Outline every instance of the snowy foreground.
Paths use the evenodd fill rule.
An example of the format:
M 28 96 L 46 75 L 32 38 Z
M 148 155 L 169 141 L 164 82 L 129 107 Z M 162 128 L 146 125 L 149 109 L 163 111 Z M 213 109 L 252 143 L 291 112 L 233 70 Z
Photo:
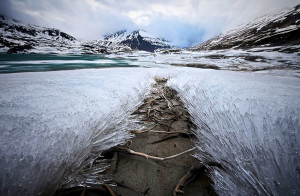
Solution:
M 128 116 L 137 108 L 151 88 L 155 76 L 165 77 L 169 79 L 168 85 L 177 90 L 199 128 L 195 132 L 199 140 L 195 144 L 198 150 L 195 155 L 200 161 L 213 160 L 225 165 L 226 171 L 213 168 L 212 177 L 216 183 L 215 188 L 220 195 L 300 195 L 300 159 L 298 153 L 300 149 L 300 78 L 293 74 L 273 74 L 273 72 L 239 72 L 190 68 L 111 68 L 109 69 L 98 69 L 32 73 L 0 74 L 0 139 L 1 195 L 35 195 L 45 193 L 51 194 L 58 187 L 78 174 L 83 166 L 87 164 L 102 151 L 125 141 L 131 137 L 125 130 L 128 125 Z

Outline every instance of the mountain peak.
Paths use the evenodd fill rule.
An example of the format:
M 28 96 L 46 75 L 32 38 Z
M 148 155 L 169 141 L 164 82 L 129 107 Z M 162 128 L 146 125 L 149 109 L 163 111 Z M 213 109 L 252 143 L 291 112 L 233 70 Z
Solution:
M 123 46 L 128 48 L 132 50 L 142 50 L 152 52 L 157 49 L 162 48 L 170 48 L 169 42 L 164 39 L 160 38 L 158 38 L 148 33 L 144 30 L 139 29 L 130 32 L 126 30 L 121 30 L 109 35 L 106 35 L 102 44 L 103 44 L 108 47 L 118 47 Z

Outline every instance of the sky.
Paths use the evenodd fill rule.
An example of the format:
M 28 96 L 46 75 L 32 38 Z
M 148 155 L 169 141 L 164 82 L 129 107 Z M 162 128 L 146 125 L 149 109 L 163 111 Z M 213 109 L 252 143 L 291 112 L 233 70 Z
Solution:
M 24 22 L 46 27 L 57 28 L 79 39 L 86 40 L 101 39 L 105 35 L 121 30 L 133 30 L 142 29 L 155 36 L 164 38 L 170 41 L 172 45 L 180 47 L 187 47 L 195 45 L 207 40 L 212 37 L 246 23 L 260 16 L 277 11 L 284 8 L 293 6 L 300 4 L 300 0 L 0 0 L 0 13 Z

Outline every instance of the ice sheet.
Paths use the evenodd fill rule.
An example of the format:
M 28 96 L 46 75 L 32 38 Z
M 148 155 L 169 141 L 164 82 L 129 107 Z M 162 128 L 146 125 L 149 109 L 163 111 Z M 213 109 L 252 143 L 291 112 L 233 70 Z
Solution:
M 154 76 L 167 77 L 169 85 L 178 91 L 198 128 L 195 132 L 198 139 L 196 146 L 198 150 L 194 155 L 202 162 L 211 160 L 221 163 L 227 170 L 212 168 L 212 178 L 215 182 L 215 188 L 220 195 L 266 195 L 299 194 L 299 171 L 300 159 L 298 154 L 300 147 L 300 81 L 299 77 L 279 70 L 280 74 L 268 71 L 260 72 L 241 72 L 188 68 L 177 68 L 171 67 L 162 69 L 150 68 L 116 68 L 92 70 L 61 71 L 38 73 L 0 74 L 0 139 L 1 195 L 35 195 L 41 193 L 51 193 L 61 184 L 76 177 L 83 165 L 90 163 L 91 159 L 86 158 L 96 157 L 101 151 L 121 143 L 130 137 L 125 131 L 128 125 L 126 120 L 131 112 L 139 105 L 150 88 Z
M 214 167 L 212 177 L 215 182 L 215 188 L 220 195 L 299 195 L 300 191 L 299 185 L 300 181 L 299 165 L 300 161 L 299 151 L 300 147 L 300 86 L 300 79 L 291 77 L 286 75 L 280 76 L 269 75 L 268 73 L 250 73 L 193 69 L 182 69 L 180 73 L 169 80 L 169 85 L 178 90 L 183 99 L 197 126 L 196 134 L 198 138 L 197 146 L 198 152 L 194 155 L 202 162 L 215 161 L 225 166 L 225 170 Z
M 51 195 L 57 186 L 71 178 L 70 174 L 75 175 L 78 169 L 89 162 L 88 157 L 99 155 L 102 151 L 123 142 L 131 136 L 124 129 L 126 125 L 125 118 L 140 104 L 154 79 L 149 75 L 152 71 L 144 69 L 101 69 L 99 70 L 84 70 L 13 74 L 0 74 L 0 142 L 1 146 L 0 153 L 0 164 L 1 170 L 0 175 L 1 195 L 37 195 L 43 193 Z

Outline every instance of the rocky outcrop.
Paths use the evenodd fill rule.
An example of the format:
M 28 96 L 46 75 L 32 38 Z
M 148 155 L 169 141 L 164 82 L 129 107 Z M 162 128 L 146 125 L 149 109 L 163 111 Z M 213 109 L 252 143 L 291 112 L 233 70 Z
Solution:
M 9 54 L 24 52 L 29 51 L 27 50 L 33 49 L 33 46 L 32 46 L 28 44 L 24 45 L 21 45 L 15 46 L 9 49 L 7 52 Z

